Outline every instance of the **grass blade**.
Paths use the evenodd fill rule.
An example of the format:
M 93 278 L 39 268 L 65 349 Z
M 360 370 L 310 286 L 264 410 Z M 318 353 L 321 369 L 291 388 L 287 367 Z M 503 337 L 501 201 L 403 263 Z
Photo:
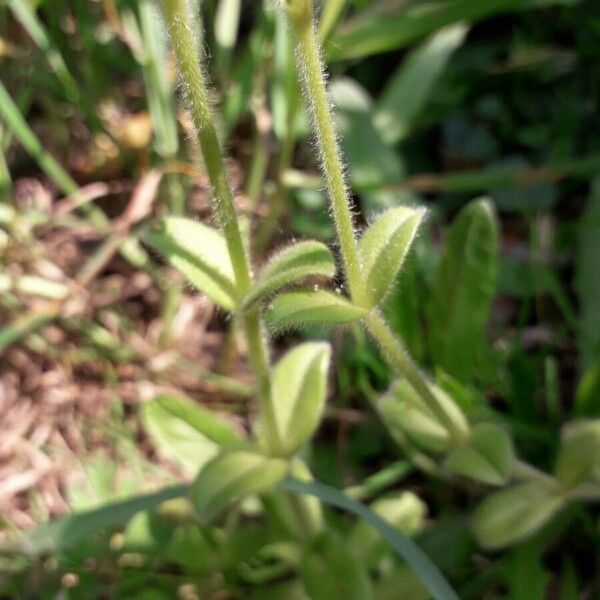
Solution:
M 436 600 L 458 600 L 458 597 L 437 567 L 412 540 L 398 532 L 385 521 L 363 504 L 349 497 L 332 487 L 323 484 L 303 482 L 295 479 L 285 478 L 279 487 L 287 491 L 314 496 L 326 503 L 353 513 L 363 519 L 377 529 L 382 536 L 419 576 L 424 584 Z

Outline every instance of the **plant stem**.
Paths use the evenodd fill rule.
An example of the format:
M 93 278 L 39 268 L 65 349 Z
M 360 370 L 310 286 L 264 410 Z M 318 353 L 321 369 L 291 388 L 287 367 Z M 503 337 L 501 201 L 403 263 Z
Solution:
M 189 18 L 184 0 L 163 0 L 166 21 L 172 43 L 180 68 L 182 79 L 190 106 L 192 119 L 197 132 L 209 179 L 212 184 L 216 207 L 216 213 L 225 237 L 236 279 L 238 290 L 242 294 L 250 288 L 251 282 L 250 268 L 239 228 L 232 191 L 229 185 L 216 130 L 213 123 L 205 80 L 198 58 L 198 50 L 192 34 Z
M 287 0 L 288 14 L 297 39 L 297 63 L 303 74 L 303 88 L 313 116 L 313 123 L 318 143 L 345 270 L 351 297 L 355 304 L 366 306 L 367 298 L 366 288 L 363 280 L 358 250 L 344 177 L 340 151 L 336 136 L 326 89 L 325 79 L 319 51 L 319 43 L 313 20 L 312 0 Z M 436 417 L 459 442 L 464 437 L 442 408 L 432 392 L 426 379 L 421 373 L 398 337 L 394 335 L 378 310 L 374 308 L 365 319 L 367 329 L 395 368 L 404 376 Z
M 464 433 L 460 431 L 449 417 L 432 392 L 430 386 L 405 348 L 398 336 L 393 333 L 378 309 L 373 309 L 364 320 L 367 329 L 390 361 L 407 380 L 419 395 L 429 409 L 459 443 L 463 441 Z
M 163 0 L 163 4 L 167 25 L 189 100 L 193 122 L 197 132 L 208 176 L 212 186 L 215 199 L 215 210 L 225 238 L 235 275 L 238 292 L 241 296 L 250 289 L 252 278 L 249 261 L 241 235 L 232 193 L 228 180 L 209 103 L 205 80 L 199 61 L 186 8 L 185 0 Z M 248 356 L 257 380 L 257 391 L 260 412 L 264 426 L 264 432 L 271 450 L 277 454 L 281 447 L 270 386 L 270 361 L 259 312 L 252 311 L 243 315 L 243 323 L 248 345 Z
M 297 62 L 302 75 L 304 92 L 311 112 L 323 169 L 342 254 L 345 274 L 353 301 L 360 305 L 366 305 L 366 292 L 362 277 L 358 249 L 354 232 L 353 219 L 348 203 L 347 188 L 343 173 L 343 167 L 327 94 L 323 68 L 319 50 L 319 40 L 312 18 L 312 0 L 288 0 L 288 14 L 297 39 Z

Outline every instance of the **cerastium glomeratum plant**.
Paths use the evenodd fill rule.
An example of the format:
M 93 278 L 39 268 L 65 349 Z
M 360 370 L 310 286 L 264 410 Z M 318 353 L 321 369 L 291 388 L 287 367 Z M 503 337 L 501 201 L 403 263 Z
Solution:
M 384 211 L 361 235 L 357 236 L 327 91 L 311 0 L 281 0 L 279 9 L 285 11 L 295 38 L 298 69 L 311 118 L 335 228 L 348 296 L 321 289 L 288 289 L 314 277 L 333 278 L 336 264 L 329 248 L 317 241 L 302 241 L 282 249 L 256 274 L 244 241 L 211 110 L 207 85 L 185 0 L 161 0 L 188 105 L 201 146 L 205 168 L 212 186 L 213 210 L 219 229 L 182 217 L 164 217 L 149 230 L 145 239 L 194 285 L 238 321 L 246 339 L 249 360 L 255 376 L 259 418 L 252 436 L 244 439 L 216 419 L 207 420 L 204 434 L 220 448 L 214 457 L 203 464 L 192 488 L 192 502 L 203 520 L 218 515 L 230 504 L 250 494 L 262 494 L 266 514 L 273 508 L 273 488 L 296 489 L 288 477 L 309 481 L 312 476 L 297 454 L 314 434 L 323 416 L 331 351 L 328 343 L 302 343 L 291 350 L 275 364 L 271 363 L 265 323 L 271 331 L 319 323 L 333 325 L 361 322 L 398 375 L 396 380 L 375 406 L 394 439 L 420 464 L 440 477 L 461 476 L 489 486 L 505 486 L 515 479 L 521 481 L 491 495 L 475 512 L 473 529 L 483 546 L 501 547 L 534 531 L 571 500 L 598 494 L 588 481 L 594 462 L 583 464 L 577 450 L 583 444 L 600 445 L 598 422 L 577 423 L 567 431 L 554 475 L 547 475 L 515 458 L 511 436 L 495 422 L 470 423 L 463 409 L 447 392 L 422 373 L 383 316 L 381 304 L 394 285 L 426 212 L 421 208 L 401 206 Z M 282 495 L 298 526 L 291 528 L 308 542 L 325 527 L 319 503 L 305 496 Z M 469 206 L 465 218 L 480 220 L 495 233 L 495 222 L 489 202 L 479 201 Z M 453 597 L 441 583 L 435 597 Z

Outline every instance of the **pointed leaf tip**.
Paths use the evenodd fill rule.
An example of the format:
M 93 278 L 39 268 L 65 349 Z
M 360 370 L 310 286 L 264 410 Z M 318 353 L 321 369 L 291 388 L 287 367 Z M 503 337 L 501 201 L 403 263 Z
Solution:
M 426 211 L 422 208 L 416 208 L 401 206 L 389 210 L 384 213 L 366 230 L 361 239 L 359 247 L 369 294 L 372 306 L 379 303 L 392 286 L 403 265 Z
M 452 472 L 489 485 L 504 485 L 509 479 L 512 469 L 514 458 L 514 453 L 511 439 L 507 432 L 498 425 L 491 423 L 483 423 L 473 427 L 470 438 L 466 445 L 456 449 L 447 457 L 446 466 Z

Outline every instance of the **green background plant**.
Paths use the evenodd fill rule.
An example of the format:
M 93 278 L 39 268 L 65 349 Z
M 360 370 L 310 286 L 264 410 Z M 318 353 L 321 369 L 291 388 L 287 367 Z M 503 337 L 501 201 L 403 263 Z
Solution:
M 92 10 L 79 0 L 67 8 L 47 0 L 37 3 L 8 2 L 1 9 L 6 69 L 0 96 L 0 189 L 7 201 L 0 206 L 3 312 L 0 346 L 13 366 L 13 350 L 72 366 L 101 360 L 105 387 L 114 386 L 120 364 L 138 364 L 157 393 L 123 422 L 119 395 L 107 430 L 115 448 L 110 459 L 85 458 L 86 485 L 68 490 L 73 516 L 44 524 L 23 535 L 8 521 L 2 547 L 3 588 L 12 595 L 33 584 L 44 595 L 60 589 L 72 597 L 166 595 L 189 588 L 200 597 L 223 593 L 232 597 L 479 597 L 490 594 L 543 596 L 552 588 L 568 599 L 595 593 L 593 557 L 598 537 L 593 511 L 599 497 L 598 327 L 595 319 L 598 139 L 593 114 L 597 25 L 588 1 L 477 3 L 470 0 L 418 3 L 288 0 L 247 5 L 227 0 L 185 3 L 181 0 L 105 2 Z M 64 113 L 117 154 L 121 173 L 143 174 L 124 210 L 86 200 L 85 176 L 69 173 L 70 157 L 59 151 Z M 131 273 L 144 273 L 159 292 L 160 335 L 150 360 L 128 311 L 116 303 L 83 316 L 75 306 L 116 268 L 118 253 Z M 199 293 L 220 308 L 215 326 L 223 340 L 215 373 L 186 358 L 175 344 L 180 307 Z M 62 277 L 44 267 L 44 231 L 88 227 L 96 244 L 80 269 Z M 62 192 L 79 211 L 24 206 L 13 183 L 32 170 Z M 155 366 L 169 358 L 228 400 L 215 411 L 199 405 Z M 104 116 L 107 91 L 127 110 L 148 110 L 151 140 L 139 147 Z M 77 350 L 61 357 L 52 347 L 52 326 L 73 333 Z M 145 480 L 172 482 L 174 472 L 194 482 L 145 496 Z M 230 363 L 238 353 L 247 358 L 254 375 L 239 380 Z M 118 484 L 117 467 L 122 461 L 135 471 L 128 485 Z M 201 188 L 212 209 L 194 207 L 192 187 Z M 19 72 L 21 45 L 33 57 L 32 70 Z M 36 100 L 25 81 L 48 90 L 48 101 Z M 132 72 L 142 91 L 121 94 Z M 179 71 L 182 103 L 175 100 L 173 70 Z M 161 261 L 176 269 L 197 291 L 192 293 Z M 140 429 L 157 457 L 136 444 Z M 244 185 L 237 184 L 233 165 L 243 164 Z M 330 511 L 330 503 L 358 516 L 359 520 Z M 68 573 L 78 574 L 74 588 L 65 584 Z M 39 559 L 51 552 L 54 568 Z M 19 22 L 16 39 L 7 29 Z M 92 557 L 99 570 L 84 567 Z

